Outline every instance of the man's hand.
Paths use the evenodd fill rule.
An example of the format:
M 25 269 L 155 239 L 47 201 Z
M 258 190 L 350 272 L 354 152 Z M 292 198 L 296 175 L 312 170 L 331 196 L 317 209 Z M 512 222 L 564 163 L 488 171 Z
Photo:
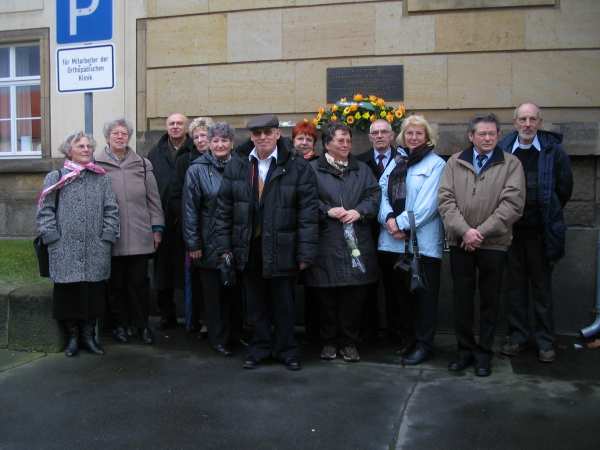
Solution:
M 346 212 L 346 210 L 342 207 L 334 207 L 330 209 L 329 209 L 327 213 L 329 217 L 336 219 L 341 220 L 341 218 Z
M 339 219 L 345 224 L 349 224 L 354 222 L 360 219 L 360 213 L 353 209 L 351 210 L 347 210 L 343 216 Z
M 484 239 L 484 237 L 477 229 L 471 228 L 465 232 L 462 238 L 462 242 L 461 247 L 468 251 L 473 251 L 481 246 Z
M 192 251 L 188 252 L 189 257 L 193 260 L 197 260 L 201 258 L 202 256 L 202 250 L 194 250 L 196 251 Z
M 159 246 L 162 241 L 162 233 L 158 231 L 154 231 L 156 232 L 153 232 L 154 248 L 156 250 Z
M 387 231 L 393 236 L 396 233 L 400 231 L 397 224 L 396 219 L 392 217 L 390 217 L 387 221 L 385 226 Z

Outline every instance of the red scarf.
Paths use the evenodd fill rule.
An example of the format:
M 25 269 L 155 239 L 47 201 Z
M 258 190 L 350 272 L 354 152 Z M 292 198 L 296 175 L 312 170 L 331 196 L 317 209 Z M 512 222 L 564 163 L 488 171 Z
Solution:
M 82 165 L 76 163 L 70 160 L 65 160 L 63 167 L 70 170 L 67 174 L 62 175 L 58 182 L 42 190 L 38 200 L 38 207 L 41 207 L 44 200 L 47 195 L 52 192 L 60 189 L 78 178 L 84 170 L 89 170 L 95 173 L 102 175 L 106 174 L 106 170 L 92 162 Z

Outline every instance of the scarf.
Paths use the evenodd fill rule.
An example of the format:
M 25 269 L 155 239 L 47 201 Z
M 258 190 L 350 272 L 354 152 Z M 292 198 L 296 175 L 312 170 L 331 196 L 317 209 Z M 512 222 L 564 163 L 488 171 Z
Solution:
M 204 157 L 208 159 L 216 169 L 219 172 L 224 172 L 226 166 L 232 158 L 230 153 L 229 157 L 225 160 L 223 160 L 217 159 L 210 151 L 206 151 L 208 152 L 202 153 Z
M 347 169 L 348 165 L 348 161 L 337 161 L 328 153 L 324 153 L 327 162 L 332 166 L 338 170 L 342 172 Z
M 82 165 L 76 163 L 70 160 L 65 160 L 63 167 L 70 171 L 61 176 L 58 182 L 42 190 L 38 200 L 38 207 L 41 207 L 42 204 L 47 195 L 60 189 L 78 178 L 84 170 L 88 170 L 97 174 L 102 175 L 106 174 L 106 170 L 92 162 Z
M 433 150 L 433 146 L 429 146 L 425 144 L 413 150 L 406 156 L 398 152 L 395 158 L 396 165 L 391 172 L 388 179 L 388 198 L 394 214 L 396 216 L 400 214 L 405 210 L 406 198 L 406 179 L 408 168 L 418 163 Z
M 316 156 L 316 152 L 313 150 L 311 150 L 302 155 L 305 160 L 309 160 L 315 157 Z

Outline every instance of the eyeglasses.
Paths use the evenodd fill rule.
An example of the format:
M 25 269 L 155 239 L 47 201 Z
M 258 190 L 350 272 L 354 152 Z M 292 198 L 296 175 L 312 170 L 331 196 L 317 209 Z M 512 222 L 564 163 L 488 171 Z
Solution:
M 109 134 L 112 136 L 128 136 L 129 134 L 128 132 L 122 131 L 114 131 Z
M 275 129 L 271 128 L 261 128 L 259 129 L 254 129 L 250 130 L 251 134 L 256 137 L 260 137 L 263 133 L 265 136 L 270 136 L 274 133 Z
M 386 135 L 390 133 L 390 130 L 373 130 L 375 131 L 371 131 L 369 134 L 373 136 L 382 135 Z

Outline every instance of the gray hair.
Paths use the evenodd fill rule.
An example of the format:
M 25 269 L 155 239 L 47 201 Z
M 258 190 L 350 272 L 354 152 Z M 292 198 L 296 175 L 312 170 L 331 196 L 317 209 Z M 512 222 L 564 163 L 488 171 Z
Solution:
M 95 150 L 96 146 L 96 142 L 93 137 L 93 136 L 82 131 L 77 131 L 70 134 L 66 137 L 64 141 L 59 147 L 59 151 L 65 155 L 70 160 L 70 155 L 73 144 L 79 141 L 83 138 L 87 138 L 93 151 Z
M 108 142 L 110 134 L 115 127 L 120 126 L 126 128 L 128 133 L 128 143 L 133 133 L 133 128 L 129 121 L 124 118 L 119 118 L 105 123 L 103 127 L 103 133 L 106 140 Z
M 235 129 L 225 122 L 217 122 L 211 126 L 208 130 L 208 139 L 210 140 L 214 137 L 218 137 L 227 138 L 233 141 L 235 134 Z
M 193 137 L 193 133 L 196 128 L 201 128 L 207 130 L 214 124 L 213 120 L 209 117 L 198 117 L 194 119 L 193 119 L 188 128 L 189 135 Z
M 542 118 L 541 108 L 535 103 L 531 102 L 526 102 L 519 104 L 515 109 L 513 113 L 513 119 L 517 120 L 520 108 L 526 105 L 530 105 L 534 106 L 537 110 L 537 118 L 540 119 Z
M 370 126 L 369 129 L 369 133 L 373 132 L 372 131 L 372 128 L 375 123 L 385 123 L 386 128 L 388 131 L 392 131 L 392 129 L 391 125 L 387 120 L 383 119 L 378 119 L 374 121 L 373 121 Z
M 468 128 L 468 134 L 475 134 L 476 126 L 480 123 L 491 123 L 495 124 L 496 130 L 500 133 L 500 124 L 499 120 L 495 114 L 489 113 L 490 114 L 476 116 L 469 121 Z

